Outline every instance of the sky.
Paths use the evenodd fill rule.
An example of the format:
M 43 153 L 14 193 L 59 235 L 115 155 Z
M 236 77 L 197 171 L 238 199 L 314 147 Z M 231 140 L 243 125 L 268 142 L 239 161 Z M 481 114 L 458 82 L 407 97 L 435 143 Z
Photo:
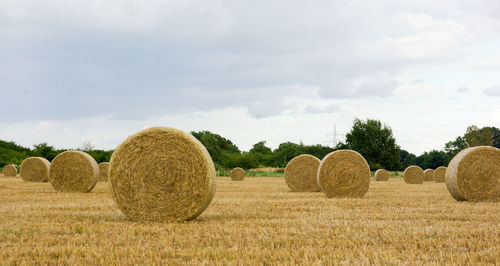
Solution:
M 445 143 L 463 134 L 469 125 L 500 127 L 500 0 L 441 0 L 375 1 L 359 0 L 332 1 L 262 0 L 247 1 L 239 0 L 119 0 L 1 0 L 0 5 L 0 92 L 3 97 L 0 106 L 0 138 L 26 146 L 46 142 L 58 148 L 77 148 L 90 141 L 96 149 L 113 149 L 130 135 L 150 126 L 167 126 L 190 131 L 209 130 L 229 139 L 241 149 L 248 151 L 255 143 L 264 140 L 273 148 L 286 141 L 308 144 L 332 145 L 335 127 L 338 141 L 351 129 L 354 118 L 379 120 L 392 128 L 397 143 L 401 148 L 418 155 L 425 151 L 443 148 Z

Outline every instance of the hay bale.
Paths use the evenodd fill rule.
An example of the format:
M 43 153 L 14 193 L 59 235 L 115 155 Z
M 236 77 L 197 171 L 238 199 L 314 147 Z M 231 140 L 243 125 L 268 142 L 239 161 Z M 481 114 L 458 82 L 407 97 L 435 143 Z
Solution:
M 424 171 L 418 166 L 413 165 L 406 168 L 403 174 L 404 178 L 404 181 L 409 184 L 423 184 L 425 177 Z
M 5 165 L 2 170 L 2 174 L 6 177 L 15 177 L 17 174 L 17 169 L 15 165 Z
M 424 170 L 424 181 L 434 181 L 434 170 L 432 169 L 428 169 Z
M 245 177 L 245 173 L 244 169 L 240 168 L 241 167 L 237 167 L 233 169 L 232 168 L 230 175 L 231 179 L 234 181 L 243 181 Z
M 321 162 L 322 161 L 314 156 L 307 154 L 302 154 L 292 159 L 286 166 L 284 173 L 285 181 L 288 186 L 292 191 L 303 192 L 317 192 L 321 190 L 317 182 L 317 171 Z
M 108 174 L 109 166 L 109 162 L 102 162 L 98 164 L 99 168 L 99 174 L 98 181 L 103 182 L 109 181 L 108 180 Z
M 153 127 L 141 131 L 127 138 L 114 152 L 110 160 L 109 179 L 111 183 L 113 197 L 119 207 L 126 216 L 135 221 L 181 221 L 194 219 L 206 209 L 214 197 L 216 185 L 216 173 L 214 165 L 208 151 L 195 137 L 180 130 L 166 127 Z
M 390 176 L 388 171 L 384 169 L 378 169 L 374 174 L 375 180 L 378 181 L 388 181 Z
M 438 183 L 444 183 L 445 181 L 445 175 L 447 168 L 443 166 L 439 166 L 441 167 L 436 168 L 434 172 L 433 177 L 434 181 Z
M 356 152 L 351 150 L 338 150 L 326 155 L 321 162 L 317 174 L 318 183 L 321 189 L 329 198 L 334 197 L 362 197 L 368 190 L 370 182 L 370 169 L 366 161 L 363 156 Z
M 500 201 L 500 149 L 488 146 L 478 146 L 463 150 L 454 157 L 449 164 L 445 174 L 446 185 L 452 197 L 459 201 Z
M 49 173 L 49 180 L 55 190 L 61 192 L 80 192 L 84 193 L 89 192 L 93 189 L 97 182 L 99 174 L 99 168 L 95 159 L 86 153 L 81 151 L 66 151 L 55 157 L 50 166 Z
M 51 163 L 47 159 L 40 157 L 29 157 L 22 162 L 20 168 L 20 175 L 23 180 L 27 182 L 45 182 L 49 181 L 49 170 Z

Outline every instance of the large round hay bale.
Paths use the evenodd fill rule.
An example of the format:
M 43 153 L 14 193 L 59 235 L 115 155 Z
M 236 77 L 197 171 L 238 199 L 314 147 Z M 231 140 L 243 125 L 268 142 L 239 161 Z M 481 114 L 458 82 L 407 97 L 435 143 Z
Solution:
M 15 165 L 7 165 L 2 168 L 2 174 L 6 177 L 15 177 L 17 174 L 17 169 Z
M 445 174 L 446 185 L 452 197 L 459 201 L 500 201 L 500 149 L 488 146 L 478 146 L 463 150 L 454 157 L 449 164 Z
M 424 170 L 424 181 L 434 181 L 434 170 L 432 169 L 428 169 Z
M 317 174 L 318 184 L 327 197 L 362 197 L 368 190 L 370 182 L 370 169 L 366 161 L 363 156 L 356 152 L 351 150 L 338 150 L 326 155 L 321 162 Z
M 166 127 L 153 127 L 141 131 L 127 138 L 114 152 L 110 160 L 109 177 L 111 183 L 113 197 L 119 207 L 126 216 L 135 221 L 181 221 L 194 219 L 206 209 L 214 197 L 216 184 L 216 173 L 214 165 L 208 151 L 195 137 L 180 130 Z
M 305 192 L 317 192 L 321 190 L 317 182 L 317 171 L 321 162 L 322 161 L 314 156 L 307 154 L 302 154 L 292 159 L 286 166 L 284 173 L 285 181 L 288 186 L 292 191 Z
M 445 181 L 445 175 L 447 168 L 443 166 L 439 166 L 441 167 L 436 168 L 434 172 L 433 177 L 434 181 L 438 183 L 444 183 Z
M 405 182 L 409 184 L 421 184 L 424 182 L 425 176 L 424 171 L 418 166 L 413 165 L 406 168 L 403 175 L 404 179 Z
M 97 182 L 99 174 L 99 168 L 97 163 L 93 157 L 86 153 L 81 151 L 66 151 L 56 156 L 50 165 L 49 174 L 49 181 L 55 190 L 61 192 L 80 192 L 84 193 L 89 192 L 93 189 Z
M 29 157 L 22 162 L 20 168 L 20 175 L 23 180 L 27 182 L 45 182 L 49 181 L 49 170 L 51 163 L 47 159 L 40 157 Z
M 109 162 L 102 162 L 98 164 L 99 168 L 99 176 L 98 181 L 103 182 L 109 181 L 108 180 L 108 174 L 109 166 Z
M 234 181 L 243 181 L 245 177 L 245 173 L 244 169 L 240 168 L 241 167 L 237 167 L 233 169 L 232 168 L 230 175 L 231 179 Z
M 384 169 L 377 169 L 379 170 L 375 171 L 374 176 L 376 181 L 388 181 L 390 176 L 388 171 Z

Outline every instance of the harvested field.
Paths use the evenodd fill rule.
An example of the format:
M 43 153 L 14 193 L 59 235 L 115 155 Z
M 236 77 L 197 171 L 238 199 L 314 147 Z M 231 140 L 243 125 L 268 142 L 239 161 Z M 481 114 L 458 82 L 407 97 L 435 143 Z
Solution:
M 49 183 L 27 183 L 17 178 L 0 178 L 0 261 L 5 264 L 163 264 L 167 261 L 171 264 L 310 264 L 314 263 L 331 264 L 335 262 L 351 264 L 492 264 L 500 262 L 500 202 L 457 202 L 450 195 L 444 183 L 427 182 L 418 186 L 405 184 L 402 177 L 391 178 L 386 182 L 372 182 L 368 191 L 362 198 L 327 198 L 321 193 L 290 193 L 284 178 L 250 177 L 240 182 L 232 182 L 229 177 L 218 177 L 215 198 L 205 212 L 193 221 L 180 223 L 138 223 L 130 221 L 117 208 L 112 198 L 109 183 L 99 182 L 91 193 L 56 193 Z

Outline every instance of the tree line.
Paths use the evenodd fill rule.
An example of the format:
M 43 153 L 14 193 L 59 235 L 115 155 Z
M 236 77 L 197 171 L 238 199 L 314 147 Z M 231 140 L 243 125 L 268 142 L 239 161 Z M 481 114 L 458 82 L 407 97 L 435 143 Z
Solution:
M 305 145 L 301 143 L 286 142 L 282 143 L 274 150 L 267 146 L 265 140 L 255 143 L 248 152 L 242 151 L 232 142 L 218 134 L 206 131 L 191 132 L 208 150 L 217 169 L 231 169 L 235 167 L 241 167 L 246 169 L 264 167 L 284 167 L 293 158 L 301 154 L 311 154 L 321 159 L 330 152 L 340 149 L 352 149 L 364 156 L 373 171 L 382 168 L 390 170 L 403 170 L 410 165 L 417 165 L 425 169 L 448 165 L 449 161 L 461 150 L 468 147 L 483 145 L 494 146 L 500 148 L 500 129 L 493 127 L 483 127 L 471 126 L 467 128 L 463 136 L 459 136 L 445 144 L 443 150 L 432 150 L 417 156 L 403 149 L 397 144 L 390 127 L 378 120 L 370 119 L 365 120 L 355 119 L 353 125 L 344 142 L 339 143 L 335 148 L 321 145 Z M 19 164 L 26 158 L 32 156 L 38 156 L 46 158 L 50 161 L 66 149 L 56 149 L 46 143 L 37 144 L 30 148 L 23 147 L 13 142 L 0 141 L 0 166 L 11 164 Z M 91 155 L 98 163 L 110 160 L 113 150 L 96 150 L 90 145 L 85 145 L 83 150 Z

